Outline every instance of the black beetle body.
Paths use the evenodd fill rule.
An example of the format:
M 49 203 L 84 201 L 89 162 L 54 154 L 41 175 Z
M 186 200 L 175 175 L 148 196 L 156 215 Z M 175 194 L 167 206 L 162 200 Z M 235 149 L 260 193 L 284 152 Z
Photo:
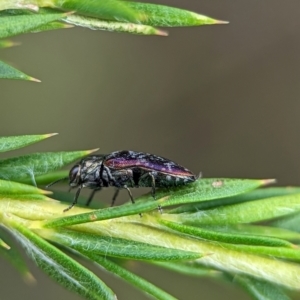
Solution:
M 88 206 L 96 192 L 104 187 L 112 186 L 117 188 L 112 200 L 113 205 L 120 189 L 126 188 L 133 204 L 134 200 L 128 187 L 152 187 L 152 197 L 155 198 L 155 191 L 157 187 L 170 187 L 188 184 L 195 181 L 196 177 L 192 172 L 170 160 L 154 155 L 147 153 L 123 150 L 125 151 L 117 151 L 107 155 L 97 155 L 89 156 L 83 159 L 70 170 L 69 177 L 69 183 L 72 188 L 78 187 L 73 203 L 65 211 L 69 210 L 77 203 L 77 199 L 82 188 L 87 187 L 93 190 L 93 191 L 87 203 Z

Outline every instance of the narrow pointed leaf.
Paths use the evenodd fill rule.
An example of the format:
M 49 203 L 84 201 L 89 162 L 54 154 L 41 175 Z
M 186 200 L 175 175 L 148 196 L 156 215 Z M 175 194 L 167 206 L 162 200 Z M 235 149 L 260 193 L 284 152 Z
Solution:
M 0 238 L 0 246 L 1 250 L 9 250 L 10 248 L 11 247 Z
M 92 234 L 75 232 L 68 230 L 52 230 L 40 229 L 36 232 L 45 238 L 76 250 L 79 252 L 84 252 L 88 249 L 93 249 L 93 254 L 98 254 L 123 258 L 128 258 L 140 260 L 150 260 L 167 261 L 186 260 L 193 259 L 201 257 L 201 254 L 189 251 L 185 251 L 146 244 L 120 238 L 113 238 L 109 236 L 101 236 Z
M 43 140 L 53 136 L 54 135 L 56 135 L 56 133 L 51 133 L 53 134 L 33 135 L 12 136 L 2 137 L 0 137 L 0 152 L 4 152 L 9 151 L 16 149 L 18 149 Z
M 101 1 L 93 0 L 84 0 L 86 1 L 78 0 L 53 0 L 53 6 L 59 8 L 70 11 L 74 11 L 78 14 L 95 17 L 102 19 L 124 21 L 137 22 L 144 17 L 142 16 L 128 5 L 126 1 L 110 0 Z
M 38 82 L 40 81 L 20 71 L 1 61 L 0 62 L 0 78 L 7 79 L 11 79 L 26 80 Z
M 280 239 L 270 237 L 262 236 L 258 236 L 246 234 L 234 234 L 222 232 L 189 226 L 184 225 L 173 222 L 167 221 L 161 218 L 159 221 L 162 224 L 174 230 L 193 236 L 209 240 L 233 244 L 248 245 L 253 245 L 251 246 L 259 245 L 273 247 L 288 247 L 290 248 L 294 246 L 293 244 L 287 241 Z
M 74 27 L 72 25 L 68 25 L 62 22 L 54 21 L 56 22 L 51 22 L 38 27 L 31 31 L 29 31 L 33 33 L 37 33 L 41 32 L 54 30 L 61 29 L 66 29 Z
M 108 271 L 126 281 L 136 287 L 140 290 L 156 299 L 167 300 L 175 300 L 176 298 L 165 292 L 144 279 L 136 275 L 117 264 L 108 259 L 90 252 L 85 252 L 85 255 L 95 262 L 103 268 Z
M 85 213 L 71 215 L 48 220 L 45 221 L 44 226 L 46 228 L 65 227 L 76 224 L 87 223 L 116 218 L 123 216 L 136 215 L 158 208 L 158 204 L 154 201 L 149 202 L 137 203 L 133 204 L 129 203 L 125 205 L 95 210 Z
M 216 278 L 217 277 L 221 277 L 221 272 L 208 268 L 202 266 L 192 261 L 187 261 L 189 262 L 151 262 L 152 264 L 157 265 L 162 267 L 185 275 L 199 277 L 207 277 L 207 276 Z
M 7 180 L 11 180 L 18 181 L 18 179 L 30 178 L 32 184 L 36 185 L 35 178 L 37 176 L 53 171 L 73 162 L 89 154 L 96 150 L 90 150 L 88 151 L 59 152 L 52 152 L 38 153 L 0 160 L 0 178 Z
M 262 226 L 250 224 L 234 224 L 236 225 L 218 226 L 201 226 L 201 228 L 206 228 L 212 230 L 224 232 L 228 232 L 233 234 L 238 233 L 248 234 L 251 235 L 266 236 L 273 237 L 281 239 L 290 240 L 295 240 L 299 241 L 300 239 L 300 235 L 299 233 L 294 231 L 281 228 L 274 227 L 268 226 Z
M 7 48 L 11 47 L 16 46 L 19 44 L 17 43 L 16 43 L 10 40 L 0 40 L 0 48 Z
M 210 210 L 201 211 L 194 213 L 174 215 L 175 221 L 189 224 L 223 225 L 227 224 L 248 223 L 261 221 L 279 217 L 287 215 L 291 213 L 300 211 L 300 194 L 291 194 L 293 195 L 288 195 L 247 202 L 238 204 L 215 208 Z
M 0 29 L 0 38 L 4 38 L 14 36 L 20 34 L 29 32 L 43 25 L 56 20 L 63 18 L 67 14 L 57 13 L 53 13 L 49 14 L 37 14 L 25 15 L 5 16 L 1 16 Z
M 293 194 L 300 193 L 300 188 L 296 187 L 270 187 L 266 188 L 262 188 L 251 191 L 247 193 L 225 198 L 218 199 L 210 201 L 202 202 L 195 204 L 186 205 L 175 208 L 169 211 L 169 213 L 195 212 L 201 210 L 216 208 L 220 206 L 245 202 L 273 197 L 277 196 Z
M 237 250 L 241 251 L 245 253 L 250 253 L 260 255 L 264 255 L 273 257 L 282 258 L 298 262 L 300 262 L 300 252 L 299 247 L 295 246 L 294 249 L 287 248 L 281 247 L 271 247 L 259 246 L 243 245 L 223 244 L 224 247 L 230 249 Z
M 32 195 L 33 194 L 52 194 L 50 193 L 52 192 L 39 189 L 33 186 L 20 183 L 11 181 L 3 180 L 0 179 L 0 197 L 3 196 L 10 196 L 19 197 L 20 195 L 24 195 L 28 194 Z
M 247 276 L 242 275 L 238 275 L 234 277 L 234 282 L 241 286 L 251 295 L 253 299 L 262 300 L 268 300 L 272 299 L 283 300 L 290 300 L 290 299 L 283 291 L 279 286 L 275 285 L 263 280 L 260 280 Z
M 145 20 L 142 21 L 143 24 L 153 26 L 171 27 L 180 26 L 197 26 L 202 25 L 221 24 L 225 24 L 229 22 L 227 22 L 216 20 L 209 17 L 205 16 L 189 11 L 177 8 L 155 4 L 135 2 L 130 2 L 126 2 L 130 7 L 141 14 L 146 16 Z
M 158 191 L 156 196 L 158 200 L 154 201 L 151 195 L 142 196 L 141 198 L 137 199 L 134 205 L 130 203 L 121 206 L 113 207 L 77 215 L 54 219 L 45 222 L 45 227 L 49 228 L 52 227 L 68 226 L 83 223 L 109 219 L 125 216 L 143 213 L 148 211 L 157 209 L 160 206 L 164 208 L 168 206 L 179 204 L 183 204 L 211 200 L 239 194 L 252 190 L 269 182 L 268 180 L 253 180 L 231 179 L 201 179 L 192 184 L 182 187 L 175 188 L 171 190 L 162 189 Z
M 212 200 L 216 199 L 229 197 L 241 194 L 255 189 L 259 187 L 273 182 L 273 180 L 265 180 L 243 179 L 231 179 L 223 178 L 219 179 L 209 178 L 201 179 L 192 184 L 187 185 L 183 187 L 175 188 L 169 191 L 163 190 L 157 193 L 157 198 L 164 197 L 161 203 L 162 207 L 173 205 L 192 203 Z
M 86 299 L 97 300 L 109 299 L 110 300 L 115 299 L 114 293 L 98 278 L 91 272 L 62 252 L 20 224 L 9 220 L 9 225 L 14 227 L 14 234 L 26 250 L 28 254 L 39 267 L 53 279 L 71 291 L 75 292 L 82 296 Z
M 300 233 L 300 226 L 299 228 L 300 220 L 300 212 L 295 212 L 297 213 L 294 213 L 287 215 L 272 222 L 271 223 L 272 226 L 274 226 L 287 229 L 290 230 Z
M 155 28 L 151 26 L 139 24 L 129 23 L 113 21 L 108 21 L 100 20 L 95 18 L 79 16 L 80 15 L 72 15 L 65 18 L 64 19 L 65 22 L 78 26 L 85 27 L 94 30 L 101 30 L 117 32 L 121 32 L 134 34 L 147 35 L 158 35 L 165 36 L 168 34 L 161 30 Z

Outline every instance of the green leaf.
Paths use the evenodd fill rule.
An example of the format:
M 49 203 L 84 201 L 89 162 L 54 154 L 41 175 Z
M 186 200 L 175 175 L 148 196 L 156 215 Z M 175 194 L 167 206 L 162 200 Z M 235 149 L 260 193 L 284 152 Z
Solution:
M 86 251 L 86 249 L 94 249 L 91 251 L 95 254 L 104 255 L 123 258 L 127 258 L 139 260 L 146 260 L 171 261 L 195 259 L 201 257 L 201 254 L 194 252 L 168 248 L 133 241 L 120 238 L 113 238 L 109 236 L 100 236 L 95 234 L 81 233 L 69 230 L 61 230 L 38 229 L 36 232 L 41 236 L 54 242 L 76 250 L 81 253 Z
M 299 223 L 300 225 L 300 214 L 299 212 L 295 212 L 297 213 L 294 213 L 287 215 L 272 222 L 271 223 L 272 226 L 283 228 L 297 232 L 300 232 Z
M 285 229 L 268 226 L 262 226 L 250 224 L 233 224 L 235 225 L 217 226 L 204 226 L 202 225 L 201 227 L 216 231 L 226 232 L 234 234 L 235 233 L 240 233 L 252 235 L 265 236 L 274 237 L 279 239 L 292 240 L 300 240 L 300 234 L 294 231 L 289 230 Z
M 48 220 L 45 221 L 44 226 L 46 228 L 65 227 L 76 224 L 87 223 L 116 218 L 123 216 L 136 215 L 158 208 L 158 203 L 154 201 L 148 202 L 136 203 L 133 205 L 130 203 L 124 205 L 113 207 L 106 208 L 98 210 L 94 210 L 86 213 L 77 214 L 68 216 L 60 217 Z
M 131 239 L 138 242 L 157 245 L 174 249 L 197 252 L 203 254 L 203 258 L 195 260 L 198 264 L 227 272 L 247 274 L 286 286 L 286 287 L 299 289 L 300 267 L 298 264 L 273 259 L 264 256 L 245 252 L 246 245 L 241 249 L 236 245 L 212 242 L 207 241 L 164 230 L 161 228 L 157 227 L 156 219 L 159 213 L 148 215 L 143 215 L 142 219 L 138 216 L 133 216 L 120 219 L 80 225 L 81 231 L 88 232 L 92 232 L 99 235 L 104 234 L 108 236 L 112 239 L 117 238 Z M 284 251 L 297 250 L 287 248 L 263 247 L 273 250 L 281 249 Z
M 157 194 L 157 198 L 165 198 L 159 201 L 163 207 L 175 205 L 207 201 L 229 197 L 237 195 L 248 192 L 257 188 L 264 185 L 269 184 L 275 182 L 271 179 L 265 180 L 243 179 L 234 179 L 222 178 L 218 179 L 214 178 L 206 178 L 204 179 L 200 179 L 193 183 L 185 186 L 172 189 L 173 190 L 161 189 Z
M 57 134 L 58 133 L 51 133 L 53 134 L 33 135 L 12 136 L 2 137 L 0 137 L 0 152 L 4 152 L 13 150 L 21 148 L 29 145 L 43 140 L 53 136 Z
M 156 209 L 160 206 L 164 208 L 168 206 L 211 200 L 241 194 L 270 182 L 269 180 L 225 179 L 201 179 L 192 184 L 171 189 L 161 189 L 157 191 L 156 198 L 160 200 L 154 201 L 152 196 L 150 194 L 139 198 L 134 205 L 130 203 L 121 206 L 113 207 L 67 217 L 53 219 L 45 222 L 45 227 L 50 228 L 73 225 L 90 222 L 115 218 L 131 215 L 139 214 Z
M 97 0 L 84 0 L 86 1 L 78 0 L 53 0 L 53 7 L 59 8 L 70 11 L 76 11 L 76 13 L 88 16 L 96 17 L 101 19 L 122 21 L 137 22 L 141 20 L 142 16 L 129 6 L 126 1 L 110 0 L 101 1 Z
M 35 33 L 47 31 L 53 30 L 64 29 L 72 28 L 73 26 L 65 24 L 66 23 L 55 21 L 57 22 L 51 22 L 38 27 L 31 31 L 29 32 Z
M 68 14 L 56 13 L 50 13 L 48 14 L 36 14 L 26 15 L 4 16 L 0 17 L 1 22 L 0 23 L 0 38 L 4 38 L 14 36 L 20 34 L 29 32 L 43 25 L 53 21 L 58 20 L 62 18 Z
M 242 194 L 237 195 L 232 197 L 222 198 L 210 201 L 202 202 L 195 204 L 180 206 L 168 212 L 170 213 L 195 212 L 201 210 L 216 208 L 220 206 L 245 202 L 273 197 L 277 196 L 293 194 L 300 193 L 300 188 L 296 187 L 269 187 L 267 188 L 262 188 Z
M 250 275 L 283 285 L 290 288 L 299 288 L 299 279 L 300 269 L 299 265 L 266 257 L 257 252 L 257 254 L 247 253 L 246 247 L 222 243 L 211 242 L 172 232 L 165 231 L 157 227 L 157 217 L 160 213 L 156 212 L 151 214 L 143 214 L 142 219 L 138 215 L 115 220 L 111 220 L 75 226 L 82 231 L 100 235 L 104 234 L 112 238 L 122 238 L 131 239 L 135 241 L 163 246 L 167 245 L 169 248 L 191 251 L 195 251 L 204 255 L 201 259 L 195 261 L 202 265 L 227 272 L 241 273 Z M 273 253 L 287 256 L 296 256 L 296 250 L 287 248 L 263 247 L 255 246 L 261 248 L 264 253 L 266 248 L 279 252 L 280 253 Z M 93 221 L 91 213 L 91 221 Z
M 253 299 L 262 300 L 268 300 L 272 299 L 283 300 L 288 300 L 290 299 L 283 291 L 279 286 L 270 283 L 263 280 L 259 280 L 248 276 L 240 275 L 238 275 L 234 277 L 234 282 L 243 287 L 253 298 Z
M 52 152 L 38 153 L 0 160 L 0 178 L 7 180 L 19 181 L 18 179 L 30 178 L 33 185 L 36 185 L 35 177 L 55 170 L 73 162 L 91 153 L 96 150 L 87 150 L 85 151 L 61 152 Z
M 144 279 L 136 275 L 117 264 L 106 258 L 96 255 L 91 252 L 85 252 L 85 255 L 95 262 L 103 268 L 108 271 L 124 280 L 133 285 L 143 292 L 151 296 L 155 299 L 168 300 L 174 300 L 177 299 L 160 289 Z
M 258 236 L 246 234 L 234 234 L 222 232 L 189 226 L 184 225 L 173 222 L 167 221 L 162 218 L 158 220 L 162 224 L 174 230 L 193 236 L 209 240 L 233 244 L 259 246 L 259 245 L 273 247 L 293 247 L 294 245 L 287 241 L 280 239 L 264 236 Z
M 51 192 L 42 190 L 30 185 L 28 185 L 16 182 L 3 180 L 0 179 L 0 196 L 19 197 L 21 196 L 19 195 L 46 194 L 51 194 Z
M 115 300 L 115 295 L 104 283 L 91 272 L 62 252 L 20 224 L 11 220 L 6 220 L 7 224 L 15 229 L 14 234 L 17 239 L 27 251 L 28 254 L 39 267 L 53 279 L 68 289 L 82 296 L 86 299 L 97 300 L 109 299 L 110 300 Z
M 79 225 L 72 227 L 74 235 L 70 240 L 69 247 L 73 248 L 71 241 L 76 240 L 76 233 L 88 233 L 88 238 L 90 233 L 96 237 L 91 240 L 90 246 L 94 247 L 95 239 L 101 241 L 103 234 L 110 239 L 106 244 L 111 248 L 112 242 L 115 238 L 123 240 L 130 240 L 145 244 L 180 250 L 187 252 L 201 253 L 203 256 L 199 259 L 194 260 L 195 263 L 226 272 L 237 274 L 246 274 L 285 286 L 294 289 L 299 289 L 299 280 L 300 268 L 298 264 L 288 262 L 267 257 L 260 254 L 247 253 L 243 248 L 237 248 L 233 249 L 233 245 L 222 243 L 211 242 L 178 233 L 165 230 L 159 226 L 157 218 L 162 217 L 170 217 L 167 213 L 162 215 L 156 210 L 150 213 L 146 213 L 141 217 L 137 215 L 116 219 Z M 17 215 L 23 218 L 21 222 L 26 222 L 27 227 L 39 233 L 39 229 L 43 224 L 42 220 L 48 220 L 54 217 L 62 214 L 62 209 L 60 204 L 55 201 L 42 201 L 39 207 L 35 201 L 27 201 L 22 203 L 19 201 L 11 201 L 8 206 L 7 200 L 4 200 L 0 202 L 0 222 L 1 222 L 1 213 L 5 210 L 6 214 L 2 216 L 8 216 L 8 212 L 12 216 Z M 78 207 L 76 207 L 67 213 L 73 214 L 89 210 Z M 42 236 L 51 239 L 52 231 L 44 230 Z M 68 239 L 66 234 L 65 239 L 62 236 L 62 243 L 68 243 Z M 90 213 L 90 221 L 93 221 L 93 214 Z M 285 251 L 292 249 L 283 248 L 279 248 Z M 83 251 L 89 250 L 94 248 L 85 248 Z M 121 247 L 120 251 L 127 251 Z M 134 207 L 138 205 L 131 205 L 128 207 Z M 272 247 L 264 247 L 266 248 L 275 249 Z M 134 250 L 138 252 L 140 248 Z
M 94 30 L 103 30 L 117 32 L 121 32 L 134 34 L 147 35 L 158 35 L 165 36 L 168 34 L 165 32 L 157 29 L 151 26 L 139 24 L 121 22 L 113 21 L 108 21 L 100 20 L 95 18 L 79 16 L 80 15 L 72 15 L 64 18 L 64 21 L 71 24 L 87 28 Z
M 171 27 L 182 26 L 194 26 L 216 24 L 227 24 L 228 22 L 216 20 L 209 17 L 205 16 L 189 11 L 177 8 L 155 4 L 134 2 L 129 2 L 128 0 L 127 5 L 133 9 L 146 17 L 142 22 L 142 24 L 153 26 Z
M 52 30 L 69 28 L 73 26 L 71 26 L 59 21 L 54 21 L 42 25 L 28 31 L 29 32 L 38 32 Z M 0 11 L 0 19 L 2 15 L 3 16 L 22 16 L 20 15 L 27 16 L 32 16 L 37 15 L 37 13 L 33 13 L 32 11 L 19 9 L 12 9 L 8 10 Z M 53 9 L 46 8 L 48 9 L 39 8 L 38 14 L 45 14 L 61 13 L 60 11 Z
M 9 250 L 10 248 L 11 247 L 0 238 L 0 246 L 1 250 Z
M 300 262 L 300 252 L 298 246 L 294 246 L 294 249 L 287 248 L 281 247 L 271 247 L 259 246 L 243 245 L 223 244 L 224 248 L 236 250 L 241 251 L 245 253 L 251 253 L 259 255 L 263 255 L 275 257 L 279 258 L 283 258 L 294 261 Z
M 175 220 L 181 223 L 198 225 L 202 224 L 213 225 L 222 225 L 242 223 L 248 223 L 261 221 L 279 217 L 295 212 L 300 211 L 300 194 L 292 194 L 283 196 L 275 197 L 242 203 L 233 205 L 229 205 L 199 212 L 186 214 L 174 215 Z
M 19 44 L 10 40 L 0 40 L 0 48 L 7 48 L 11 47 L 16 46 Z
M 20 71 L 1 61 L 0 62 L 0 78 L 7 79 L 12 79 L 27 80 L 31 81 L 40 82 L 39 80 L 32 77 Z
M 192 261 L 187 261 L 189 262 L 151 262 L 152 264 L 157 265 L 170 270 L 173 271 L 186 275 L 190 276 L 201 277 L 207 276 L 216 278 L 217 277 L 221 277 L 221 272 L 208 268 L 202 266 Z

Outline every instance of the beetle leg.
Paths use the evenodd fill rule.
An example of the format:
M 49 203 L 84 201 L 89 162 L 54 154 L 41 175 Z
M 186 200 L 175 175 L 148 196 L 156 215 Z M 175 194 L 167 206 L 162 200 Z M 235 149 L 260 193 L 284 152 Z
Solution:
M 126 190 L 127 189 L 129 195 L 131 200 L 132 204 L 135 204 L 135 202 L 131 193 L 130 189 L 125 185 L 123 186 Z M 142 215 L 143 214 L 139 213 L 140 217 L 142 217 Z
M 155 178 L 153 174 L 152 173 L 148 173 L 151 178 L 152 182 L 151 181 L 152 188 L 151 193 L 153 198 L 156 199 L 155 194 L 156 190 L 155 185 Z
M 127 190 L 130 197 L 132 203 L 134 204 L 135 202 L 131 193 L 130 189 L 125 185 L 122 187 L 125 188 Z
M 119 189 L 116 189 L 114 195 L 112 199 L 111 206 L 111 207 L 114 206 L 115 201 L 119 193 Z
M 156 190 L 155 183 L 155 178 L 153 174 L 151 173 L 149 173 L 150 178 L 151 176 L 152 182 L 152 188 L 151 192 L 152 196 L 154 199 L 154 200 L 156 199 L 155 194 Z M 163 211 L 161 206 L 159 204 L 158 206 L 158 210 L 162 215 L 162 211 Z
M 97 188 L 99 189 L 93 189 L 92 192 L 89 197 L 86 203 L 86 206 L 89 206 L 96 192 L 101 190 L 101 188 Z
M 73 202 L 70 206 L 63 210 L 63 212 L 65 212 L 69 210 L 75 205 L 76 205 L 80 192 L 82 188 L 82 186 L 78 186 L 80 187 L 78 188 L 74 198 Z

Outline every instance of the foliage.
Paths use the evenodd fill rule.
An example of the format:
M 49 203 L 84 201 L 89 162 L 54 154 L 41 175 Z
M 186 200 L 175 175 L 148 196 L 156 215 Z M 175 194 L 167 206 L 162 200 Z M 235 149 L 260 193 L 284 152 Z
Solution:
M 87 299 L 115 299 L 115 293 L 93 273 L 69 256 L 71 252 L 94 262 L 101 268 L 116 275 L 155 299 L 177 299 L 132 272 L 123 264 L 130 260 L 139 260 L 188 275 L 201 277 L 207 276 L 216 280 L 225 280 L 242 287 L 256 299 L 289 299 L 287 290 L 299 290 L 300 270 L 300 252 L 298 248 L 300 237 L 299 228 L 292 220 L 299 220 L 300 200 L 300 187 L 288 188 L 281 187 L 263 188 L 275 180 L 233 179 L 220 178 L 216 179 L 204 178 L 186 186 L 168 190 L 160 189 L 154 202 L 150 194 L 140 197 L 133 206 L 130 201 L 123 205 L 95 210 L 77 206 L 64 214 L 62 210 L 70 205 L 48 197 L 50 192 L 37 188 L 35 184 L 45 184 L 67 175 L 66 171 L 58 172 L 56 170 L 93 151 L 86 151 L 47 153 L 38 153 L 0 160 L 0 223 L 23 247 L 36 264 L 53 279 L 63 286 Z M 11 236 L 0 232 L 0 255 L 12 262 L 24 277 L 32 280 L 32 276 L 25 264 L 22 257 L 12 246 Z M 0 148 L 2 152 L 16 149 L 52 136 L 52 134 L 45 135 L 5 137 L 0 138 Z M 163 212 L 158 211 L 158 206 L 162 206 Z
M 5 39 L 19 34 L 69 28 L 75 26 L 79 26 L 89 28 L 95 30 L 104 30 L 143 35 L 153 35 L 166 36 L 168 32 L 155 28 L 156 26 L 167 27 L 211 25 L 216 24 L 226 24 L 227 22 L 217 20 L 185 10 L 162 5 L 126 1 L 112 0 L 69 0 L 65 1 L 57 0 L 6 0 L 0 2 L 0 47 L 9 47 L 15 44 Z M 29 80 L 39 82 L 39 80 L 25 74 L 0 60 L 0 78 Z

